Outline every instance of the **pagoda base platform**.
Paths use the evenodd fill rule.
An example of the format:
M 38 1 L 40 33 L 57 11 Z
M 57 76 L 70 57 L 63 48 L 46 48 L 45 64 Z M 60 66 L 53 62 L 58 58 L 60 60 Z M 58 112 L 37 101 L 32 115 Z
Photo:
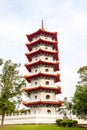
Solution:
M 31 114 L 27 113 L 25 116 L 25 114 L 19 115 L 21 114 L 17 115 L 12 116 L 14 115 L 9 116 L 5 116 L 5 119 L 4 124 L 55 124 L 56 122 L 55 123 L 56 119 L 62 119 L 63 117 L 63 115 L 57 114 L 56 115 L 52 114 Z M 79 121 L 78 122 L 78 124 L 87 124 L 87 120 L 78 119 L 75 115 L 72 115 L 72 119 L 75 120 Z M 0 124 L 1 122 L 1 114 L 0 116 Z
M 22 115 L 16 115 L 12 116 L 14 115 L 9 116 L 5 116 L 5 119 L 4 124 L 55 124 L 56 123 L 56 119 L 61 118 L 62 118 L 62 116 L 58 114 L 25 114 L 27 115 L 24 114 Z M 1 115 L 0 117 L 0 122 L 1 120 Z

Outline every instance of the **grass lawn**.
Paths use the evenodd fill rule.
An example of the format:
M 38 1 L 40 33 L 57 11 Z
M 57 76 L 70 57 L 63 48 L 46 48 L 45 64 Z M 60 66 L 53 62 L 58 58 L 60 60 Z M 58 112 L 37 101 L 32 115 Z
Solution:
M 69 128 L 70 127 L 64 127 L 66 128 L 62 127 L 59 127 L 55 125 L 5 125 L 2 129 L 0 126 L 0 130 L 87 130 L 87 128 L 78 128 L 76 127 L 77 128 L 73 127 Z

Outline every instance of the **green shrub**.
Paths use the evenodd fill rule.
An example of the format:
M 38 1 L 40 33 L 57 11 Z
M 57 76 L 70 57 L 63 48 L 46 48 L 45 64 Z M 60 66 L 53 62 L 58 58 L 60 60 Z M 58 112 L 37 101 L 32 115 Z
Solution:
M 66 125 L 66 120 L 65 122 L 64 120 L 60 122 L 60 125 L 65 127 Z
M 57 125 L 60 126 L 61 126 L 61 121 L 64 121 L 61 119 L 57 119 L 56 122 Z
M 73 121 L 71 120 L 67 120 L 66 123 L 68 127 L 72 127 L 73 125 Z
M 69 120 L 58 119 L 57 118 L 56 123 L 58 126 L 63 126 L 64 128 L 67 124 L 68 127 L 76 126 L 78 123 L 78 121 L 77 120 L 73 120 L 69 119 Z
M 71 120 L 73 121 L 73 125 L 76 126 L 78 123 L 78 121 L 76 120 Z

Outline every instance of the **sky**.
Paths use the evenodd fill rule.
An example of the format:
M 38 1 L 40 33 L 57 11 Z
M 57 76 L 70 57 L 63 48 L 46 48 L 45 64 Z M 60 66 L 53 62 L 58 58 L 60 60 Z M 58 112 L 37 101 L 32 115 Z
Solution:
M 4 59 L 4 61 L 5 61 L 11 58 L 12 62 L 21 63 L 20 73 L 23 75 L 26 75 L 27 71 L 25 67 L 24 68 L 24 64 L 28 62 L 26 56 L 25 58 L 25 53 L 28 52 L 27 48 L 25 45 L 28 41 L 26 37 L 26 34 L 30 34 L 40 29 L 41 28 L 41 24 L 42 18 L 44 22 L 44 26 L 45 30 L 53 32 L 58 32 L 58 42 L 60 66 L 61 82 L 57 84 L 60 85 L 62 89 L 62 93 L 59 98 L 67 97 L 69 98 L 73 97 L 76 87 L 75 87 L 79 79 L 77 72 L 79 68 L 85 65 L 87 65 L 87 17 L 87 0 L 0 0 L 0 58 Z

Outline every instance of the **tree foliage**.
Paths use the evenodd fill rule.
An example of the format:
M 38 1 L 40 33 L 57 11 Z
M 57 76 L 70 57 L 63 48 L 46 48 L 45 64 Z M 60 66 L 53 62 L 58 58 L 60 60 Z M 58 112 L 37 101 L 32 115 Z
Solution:
M 3 63 L 3 60 L 1 58 L 0 60 L 0 65 L 4 64 Z
M 65 97 L 62 102 L 62 106 L 58 108 L 58 112 L 61 114 L 63 114 L 64 118 L 69 118 L 71 119 L 71 116 L 72 104 L 70 101 L 69 102 L 67 97 Z M 68 116 L 69 114 L 69 117 Z
M 73 101 L 74 105 L 73 103 L 73 113 L 77 115 L 77 117 L 84 119 L 87 119 L 87 66 L 84 66 L 80 68 L 77 72 L 79 75 L 79 79 L 81 79 L 77 82 L 76 89 L 76 90 L 74 94 Z
M 4 118 L 6 113 L 10 113 L 15 111 L 17 104 L 21 103 L 22 87 L 26 86 L 25 85 L 25 81 L 24 79 L 20 74 L 19 76 L 19 72 L 18 68 L 20 67 L 20 64 L 12 63 L 11 60 L 7 60 L 4 64 L 1 59 L 0 62 L 2 66 L 2 68 L 0 76 L 0 114 L 2 115 L 2 119 L 1 124 L 3 127 Z

